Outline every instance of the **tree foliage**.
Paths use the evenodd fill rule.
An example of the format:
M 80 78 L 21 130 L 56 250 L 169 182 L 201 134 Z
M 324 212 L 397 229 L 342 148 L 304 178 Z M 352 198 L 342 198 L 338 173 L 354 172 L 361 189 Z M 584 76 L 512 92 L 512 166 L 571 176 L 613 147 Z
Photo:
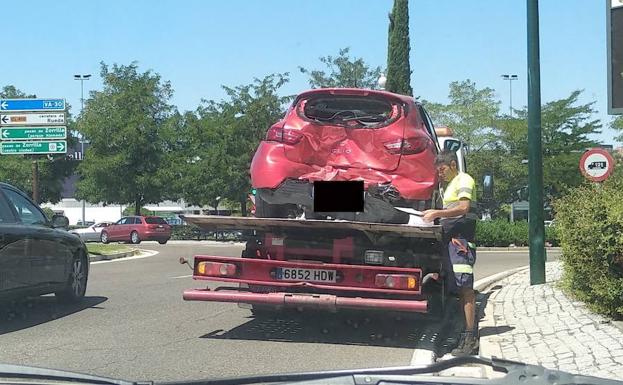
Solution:
M 48 157 L 40 155 L 2 155 L 0 158 L 0 180 L 13 185 L 32 197 L 33 164 L 32 164 L 35 159 L 38 163 L 39 177 L 39 198 L 40 202 L 50 202 L 55 203 L 60 201 L 64 182 L 66 178 L 72 175 L 76 167 L 76 162 L 68 159 L 66 157 L 57 155 Z M 35 94 L 28 94 L 11 85 L 5 85 L 0 93 L 0 98 L 36 98 Z M 69 133 L 75 127 L 75 123 L 72 119 L 70 114 L 67 112 L 67 124 Z M 77 141 L 74 137 L 68 137 L 68 145 L 71 146 Z
M 310 70 L 303 67 L 299 67 L 300 72 L 309 76 L 309 84 L 311 88 L 355 88 L 378 89 L 378 80 L 381 74 L 381 67 L 371 67 L 361 58 L 349 58 L 350 47 L 339 49 L 338 57 L 330 55 L 320 58 L 321 63 L 326 67 L 326 70 Z
M 182 126 L 187 138 L 184 144 L 184 156 L 178 159 L 177 169 L 180 173 L 177 185 L 187 203 L 199 205 L 215 205 L 218 198 L 240 203 L 242 214 L 246 213 L 246 200 L 251 188 L 249 172 L 251 160 L 260 141 L 265 137 L 267 129 L 282 118 L 287 103 L 292 97 L 278 95 L 278 91 L 288 80 L 288 73 L 269 75 L 261 79 L 256 79 L 250 84 L 233 87 L 223 87 L 228 97 L 222 101 L 206 100 L 195 112 L 184 114 Z
M 172 146 L 165 139 L 175 137 L 165 131 L 171 127 L 167 124 L 174 108 L 168 102 L 173 93 L 170 83 L 151 71 L 140 72 L 136 63 L 109 66 L 101 62 L 101 75 L 104 86 L 103 91 L 92 91 L 90 97 L 86 102 L 85 109 L 78 122 L 80 131 L 84 133 L 90 142 L 89 152 L 78 168 L 82 179 L 78 183 L 78 196 L 92 202 L 97 202 L 121 204 L 133 203 L 137 214 L 144 203 L 157 203 L 167 197 L 169 181 L 164 178 L 165 159 Z
M 388 56 L 386 90 L 396 93 L 412 96 L 413 93 L 410 82 L 411 71 L 409 62 L 410 54 L 409 23 L 408 0 L 394 0 L 393 10 L 389 15 L 388 48 Z

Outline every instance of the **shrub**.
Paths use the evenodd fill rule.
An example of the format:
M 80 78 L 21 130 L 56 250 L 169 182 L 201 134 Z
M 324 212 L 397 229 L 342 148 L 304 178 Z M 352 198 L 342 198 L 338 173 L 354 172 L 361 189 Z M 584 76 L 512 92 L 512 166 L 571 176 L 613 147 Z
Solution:
M 623 188 L 623 177 L 614 177 L 601 185 L 589 184 L 573 189 L 569 194 L 555 202 L 557 228 L 563 252 L 563 284 L 572 294 L 595 310 L 615 318 L 623 318 L 623 204 L 621 192 Z
M 529 230 L 528 222 L 525 221 L 511 222 L 501 219 L 487 221 L 479 221 L 476 228 L 476 242 L 478 246 L 489 247 L 506 247 L 512 244 L 516 246 L 528 246 L 529 242 L 528 238 Z M 553 246 L 559 246 L 558 233 L 554 226 L 545 227 L 545 240 Z

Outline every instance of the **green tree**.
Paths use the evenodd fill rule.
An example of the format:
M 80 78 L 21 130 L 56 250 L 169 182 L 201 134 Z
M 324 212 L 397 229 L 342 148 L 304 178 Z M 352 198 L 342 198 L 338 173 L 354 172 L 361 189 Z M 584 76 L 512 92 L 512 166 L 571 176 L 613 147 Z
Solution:
M 455 81 L 449 84 L 448 104 L 434 103 L 427 101 L 423 102 L 433 121 L 437 125 L 445 125 L 452 128 L 456 136 L 468 144 L 471 150 L 477 150 L 497 139 L 494 127 L 498 119 L 500 102 L 495 97 L 495 90 L 488 87 L 479 89 L 475 82 L 468 79 L 464 81 Z
M 408 0 L 394 0 L 393 10 L 389 15 L 388 50 L 388 56 L 386 89 L 391 92 L 412 96 L 412 90 L 410 80 L 411 72 L 409 59 L 410 55 L 409 22 Z
M 620 115 L 610 122 L 610 127 L 620 132 L 619 135 L 614 138 L 615 140 L 619 142 L 623 142 L 623 115 Z
M 309 76 L 309 83 L 311 88 L 355 88 L 378 89 L 378 82 L 381 72 L 381 67 L 376 67 L 372 68 L 361 58 L 355 58 L 351 59 L 349 56 L 350 47 L 340 49 L 337 57 L 329 55 L 325 57 L 321 57 L 320 60 L 328 70 L 309 70 L 303 67 L 299 67 L 300 72 Z
M 186 114 L 180 118 L 187 141 L 183 145 L 182 156 L 177 161 L 180 174 L 177 185 L 185 200 L 192 204 L 214 206 L 218 197 L 240 203 L 241 211 L 245 216 L 247 195 L 251 187 L 249 175 L 251 160 L 260 141 L 265 137 L 267 129 L 281 119 L 287 102 L 292 98 L 288 96 L 279 96 L 278 91 L 288 80 L 288 73 L 270 75 L 260 79 L 255 79 L 251 84 L 233 87 L 223 87 L 227 95 L 226 100 L 216 101 L 204 101 L 196 112 Z
M 170 83 L 161 79 L 160 75 L 151 71 L 140 72 L 137 64 L 134 62 L 129 65 L 115 65 L 110 67 L 102 62 L 100 72 L 104 87 L 102 91 L 92 91 L 90 97 L 86 102 L 84 111 L 78 122 L 80 131 L 90 140 L 89 154 L 79 166 L 80 179 L 77 193 L 78 197 L 87 201 L 120 204 L 133 203 L 137 216 L 143 204 L 159 202 L 169 194 L 165 160 L 172 147 L 165 139 L 171 137 L 166 131 L 173 108 L 168 102 L 173 93 Z
M 0 158 L 0 180 L 13 185 L 31 196 L 32 196 L 33 164 L 34 160 L 38 162 L 39 178 L 39 198 L 40 202 L 50 202 L 55 203 L 60 201 L 62 192 L 63 184 L 66 178 L 72 175 L 75 170 L 77 162 L 71 160 L 64 156 L 20 155 L 2 155 Z M 35 94 L 28 94 L 18 89 L 12 85 L 5 85 L 0 92 L 0 98 L 36 98 Z M 68 131 L 71 132 L 75 127 L 75 123 L 72 119 L 71 114 L 67 113 Z M 76 139 L 70 136 L 67 143 L 70 147 L 76 143 Z

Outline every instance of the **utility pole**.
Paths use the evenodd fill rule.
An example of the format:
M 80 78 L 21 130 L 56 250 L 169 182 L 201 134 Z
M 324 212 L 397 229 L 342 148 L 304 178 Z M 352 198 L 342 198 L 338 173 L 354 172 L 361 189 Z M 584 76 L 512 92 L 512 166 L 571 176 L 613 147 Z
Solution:
M 509 80 L 509 115 L 512 117 L 512 89 L 512 81 L 516 80 L 518 79 L 518 75 L 514 74 L 504 74 L 500 76 L 505 80 Z
M 81 88 L 81 118 L 83 113 L 84 105 L 84 91 L 83 82 L 90 79 L 91 74 L 80 75 L 74 75 L 74 80 L 80 80 Z M 81 152 L 80 161 L 84 160 L 84 137 L 83 133 L 80 133 Z M 84 226 L 86 222 L 85 219 L 86 205 L 86 201 L 82 199 L 82 225 Z
M 528 91 L 528 165 L 529 197 L 529 244 L 530 266 L 530 285 L 542 284 L 546 282 L 545 271 L 544 228 L 543 201 L 543 187 L 541 109 L 540 80 L 539 25 L 539 19 L 538 0 L 527 0 L 527 57 Z
M 38 163 L 36 159 L 35 158 L 32 162 L 32 197 L 33 201 L 37 204 L 39 204 L 39 180 Z

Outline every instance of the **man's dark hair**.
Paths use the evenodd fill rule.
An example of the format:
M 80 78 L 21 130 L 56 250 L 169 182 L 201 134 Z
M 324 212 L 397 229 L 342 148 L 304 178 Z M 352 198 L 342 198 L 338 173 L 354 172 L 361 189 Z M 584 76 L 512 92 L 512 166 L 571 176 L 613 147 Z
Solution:
M 455 151 L 448 150 L 444 150 L 437 155 L 435 161 L 435 166 L 445 165 L 450 166 L 453 160 L 458 168 L 458 159 Z

